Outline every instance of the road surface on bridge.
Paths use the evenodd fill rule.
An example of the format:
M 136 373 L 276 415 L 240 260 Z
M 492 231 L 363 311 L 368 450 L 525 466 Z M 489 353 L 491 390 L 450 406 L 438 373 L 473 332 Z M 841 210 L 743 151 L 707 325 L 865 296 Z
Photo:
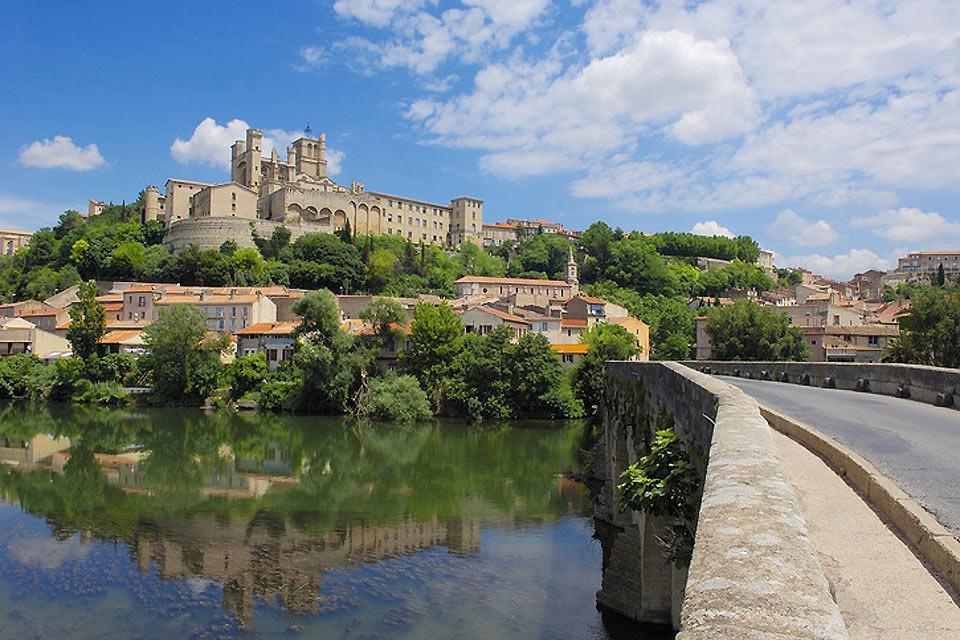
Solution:
M 960 535 L 960 411 L 892 397 L 851 391 L 810 387 L 793 384 L 728 377 L 719 378 L 742 389 L 762 404 L 807 424 L 857 452 L 934 515 L 953 535 Z

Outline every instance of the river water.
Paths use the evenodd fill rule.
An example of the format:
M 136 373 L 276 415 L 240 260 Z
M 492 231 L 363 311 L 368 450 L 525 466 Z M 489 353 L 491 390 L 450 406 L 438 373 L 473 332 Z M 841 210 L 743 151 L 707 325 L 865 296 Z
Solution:
M 576 470 L 583 426 L 577 423 L 527 423 L 504 426 L 474 426 L 453 422 L 416 426 L 375 423 L 360 425 L 341 419 L 170 410 L 32 409 L 10 406 L 0 412 L 0 638 L 219 638 L 242 637 L 379 638 L 528 638 L 557 639 L 658 637 L 596 611 L 594 595 L 600 584 L 601 550 L 593 535 L 589 496 L 564 474 Z

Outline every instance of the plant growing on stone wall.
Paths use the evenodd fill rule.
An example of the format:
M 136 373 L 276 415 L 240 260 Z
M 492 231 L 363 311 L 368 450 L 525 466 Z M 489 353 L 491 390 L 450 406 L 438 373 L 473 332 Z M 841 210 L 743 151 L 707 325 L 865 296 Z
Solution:
M 695 519 L 695 502 L 699 487 L 699 478 L 690 460 L 690 455 L 683 443 L 672 429 L 658 430 L 649 446 L 649 453 L 625 470 L 621 475 L 623 483 L 618 486 L 621 493 L 621 512 L 630 509 L 644 512 L 649 515 L 666 517 L 673 521 L 669 532 L 660 540 L 669 559 L 676 563 L 688 563 L 692 554 Z

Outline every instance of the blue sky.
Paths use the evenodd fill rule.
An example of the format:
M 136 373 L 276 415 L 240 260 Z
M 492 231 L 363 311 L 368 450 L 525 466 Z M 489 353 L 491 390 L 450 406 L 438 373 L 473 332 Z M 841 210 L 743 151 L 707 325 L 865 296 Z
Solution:
M 298 3 L 5 3 L 0 28 L 0 82 L 11 89 L 0 104 L 0 226 L 30 230 L 51 224 L 65 207 L 84 208 L 89 197 L 118 202 L 170 177 L 225 180 L 229 144 L 247 124 L 263 129 L 282 147 L 306 125 L 327 133 L 340 180 L 362 179 L 369 188 L 443 202 L 463 194 L 485 199 L 485 220 L 542 216 L 581 229 L 598 218 L 626 229 L 748 233 L 778 253 L 778 263 L 804 265 L 834 277 L 892 264 L 896 256 L 910 249 L 960 248 L 960 5 L 954 0 L 733 0 L 641 2 L 637 0 L 322 0 Z

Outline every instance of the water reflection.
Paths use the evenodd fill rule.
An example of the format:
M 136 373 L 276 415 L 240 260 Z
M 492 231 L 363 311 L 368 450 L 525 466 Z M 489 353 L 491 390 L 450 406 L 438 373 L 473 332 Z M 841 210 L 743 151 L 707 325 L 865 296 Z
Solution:
M 87 608 L 109 607 L 112 616 L 135 621 L 139 635 L 214 637 L 255 629 L 262 636 L 302 631 L 387 637 L 498 637 L 513 629 L 515 637 L 609 637 L 592 603 L 599 576 L 599 548 L 589 540 L 589 500 L 582 488 L 561 475 L 575 468 L 580 425 L 472 428 L 454 423 L 421 427 L 377 424 L 362 426 L 334 419 L 164 411 L 141 412 L 76 409 L 30 411 L 8 406 L 0 415 L 0 499 L 31 516 L 0 510 L 0 589 L 43 595 L 35 602 L 26 594 L 10 619 L 30 631 L 42 606 L 74 607 L 66 596 L 91 599 Z

